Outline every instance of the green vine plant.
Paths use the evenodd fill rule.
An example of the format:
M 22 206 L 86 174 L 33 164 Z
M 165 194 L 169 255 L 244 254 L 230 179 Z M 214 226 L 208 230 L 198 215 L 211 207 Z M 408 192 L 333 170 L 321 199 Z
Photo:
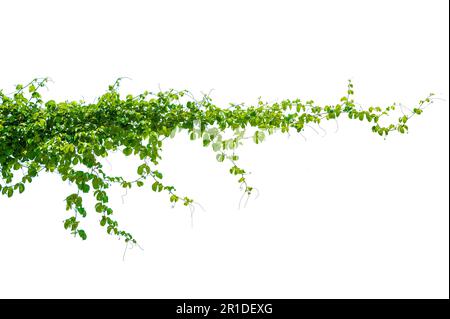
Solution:
M 202 99 L 197 99 L 188 91 L 167 90 L 154 93 L 146 91 L 136 95 L 121 96 L 119 92 L 120 78 L 92 104 L 81 101 L 67 101 L 43 100 L 40 91 L 48 84 L 49 78 L 38 78 L 25 85 L 17 85 L 12 93 L 5 93 L 0 89 L 0 193 L 8 197 L 25 192 L 27 184 L 32 182 L 41 172 L 57 173 L 63 181 L 69 181 L 75 190 L 65 198 L 65 209 L 71 213 L 63 222 L 64 228 L 85 241 L 87 235 L 81 224 L 88 211 L 82 199 L 89 194 L 95 198 L 95 211 L 98 215 L 99 225 L 105 228 L 108 234 L 124 239 L 126 243 L 136 244 L 136 239 L 127 231 L 120 228 L 109 203 L 108 190 L 116 183 L 126 190 L 133 187 L 148 187 L 156 193 L 166 193 L 172 206 L 179 203 L 192 209 L 196 202 L 189 197 L 178 193 L 175 186 L 164 183 L 163 174 L 158 168 L 164 140 L 173 137 L 181 131 L 187 132 L 191 140 L 200 140 L 203 146 L 211 148 L 218 162 L 228 163 L 229 173 L 236 177 L 242 191 L 240 204 L 258 191 L 247 183 L 248 171 L 241 167 L 236 150 L 248 139 L 259 145 L 268 135 L 278 132 L 289 134 L 292 130 L 301 134 L 307 128 L 319 127 L 323 121 L 336 120 L 344 115 L 350 119 L 368 123 L 374 133 L 384 138 L 395 132 L 402 134 L 409 132 L 408 121 L 414 116 L 422 114 L 424 108 L 435 100 L 432 93 L 411 109 L 395 103 L 383 108 L 379 106 L 364 108 L 355 103 L 352 81 L 348 81 L 346 94 L 334 105 L 319 106 L 313 100 L 287 99 L 274 103 L 268 103 L 258 99 L 257 105 L 232 104 L 226 107 L 215 106 L 209 94 L 203 94 Z M 137 176 L 133 181 L 107 173 L 102 162 L 112 151 L 120 151 L 126 156 L 134 155 L 140 159 L 140 164 L 136 169 Z

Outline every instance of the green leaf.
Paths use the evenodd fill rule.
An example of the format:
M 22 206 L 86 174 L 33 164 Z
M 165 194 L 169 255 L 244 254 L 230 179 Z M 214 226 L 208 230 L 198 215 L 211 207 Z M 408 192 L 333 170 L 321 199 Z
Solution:
M 170 138 L 174 138 L 177 132 L 177 128 L 175 126 L 175 128 L 171 130 L 170 137 Z
M 253 136 L 253 141 L 257 144 L 261 143 L 265 138 L 265 134 L 261 131 L 256 131 Z
M 127 147 L 123 150 L 123 154 L 125 154 L 127 156 L 131 155 L 133 151 L 131 148 Z
M 423 110 L 418 108 L 414 108 L 413 111 L 414 113 L 419 115 L 422 114 Z
M 156 192 L 161 192 L 163 189 L 163 185 L 160 183 L 156 181 L 156 183 L 155 181 L 152 185 L 152 190 Z
M 140 175 L 148 175 L 150 172 L 150 168 L 147 164 L 143 164 L 138 167 L 137 172 Z
M 95 207 L 96 212 L 100 213 L 103 212 L 104 208 L 104 205 L 103 204 L 99 202 L 99 203 L 96 204 Z
M 72 219 L 66 219 L 64 222 L 64 227 L 66 230 L 70 227 L 72 223 Z
M 218 152 L 216 151 L 220 151 L 222 147 L 222 143 L 220 142 L 216 142 L 212 144 L 213 151 Z
M 113 141 L 111 140 L 107 140 L 104 142 L 104 146 L 106 150 L 110 150 L 113 149 L 114 145 L 113 146 Z
M 87 238 L 87 236 L 84 230 L 80 229 L 77 231 L 78 235 L 83 239 L 81 240 L 86 240 Z
M 203 139 L 203 146 L 206 147 L 212 142 L 208 139 Z
M 221 154 L 217 154 L 216 157 L 217 161 L 222 162 L 224 161 L 225 157 L 225 156 L 222 152 Z
M 82 184 L 80 187 L 80 188 L 84 193 L 88 193 L 90 189 L 90 186 L 86 184 Z
M 86 217 L 87 213 L 85 209 L 82 207 L 77 207 L 76 209 L 79 214 L 83 217 Z
M 92 185 L 94 189 L 98 189 L 100 188 L 101 180 L 100 182 L 99 178 L 95 177 L 92 181 Z
M 154 172 L 155 177 L 158 177 L 156 178 L 162 179 L 163 177 L 162 173 L 158 171 L 154 171 L 153 174 Z
M 364 112 L 360 112 L 358 116 L 360 121 L 363 121 L 364 119 L 364 114 L 365 116 Z

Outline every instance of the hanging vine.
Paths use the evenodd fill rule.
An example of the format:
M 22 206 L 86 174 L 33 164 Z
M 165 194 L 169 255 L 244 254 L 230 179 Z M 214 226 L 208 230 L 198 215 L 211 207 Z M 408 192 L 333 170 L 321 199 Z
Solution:
M 200 139 L 203 146 L 211 148 L 216 154 L 217 161 L 229 163 L 229 172 L 237 178 L 243 192 L 241 200 L 257 190 L 247 183 L 247 171 L 238 164 L 239 158 L 235 151 L 247 138 L 258 144 L 263 142 L 267 135 L 275 132 L 288 133 L 293 130 L 301 134 L 308 127 L 319 126 L 322 121 L 336 120 L 344 114 L 350 119 L 368 122 L 373 132 L 383 137 L 395 132 L 403 134 L 408 132 L 408 122 L 411 117 L 421 114 L 424 108 L 433 102 L 433 94 L 418 102 L 417 106 L 404 112 L 404 107 L 395 103 L 386 107 L 361 108 L 355 102 L 352 82 L 348 81 L 347 92 L 336 105 L 319 106 L 313 100 L 287 99 L 277 103 L 266 103 L 259 99 L 257 105 L 230 104 L 229 108 L 222 108 L 215 105 L 209 95 L 203 95 L 199 101 L 188 91 L 171 90 L 155 93 L 145 91 L 141 94 L 122 97 L 119 92 L 120 78 L 108 88 L 107 92 L 97 99 L 96 103 L 44 101 L 39 91 L 49 82 L 47 78 L 35 79 L 26 85 L 17 85 L 12 93 L 7 94 L 0 90 L 0 193 L 8 197 L 25 192 L 26 184 L 32 182 L 42 171 L 58 173 L 62 180 L 76 185 L 76 190 L 65 198 L 66 210 L 73 213 L 64 221 L 64 227 L 74 235 L 86 240 L 87 234 L 79 224 L 88 212 L 83 202 L 83 196 L 90 193 L 96 200 L 94 209 L 99 215 L 99 223 L 110 234 L 123 238 L 126 242 L 137 243 L 134 237 L 128 232 L 120 228 L 118 223 L 113 217 L 114 210 L 109 204 L 108 189 L 115 183 L 126 189 L 150 184 L 153 191 L 166 193 L 172 205 L 179 203 L 191 207 L 196 203 L 189 197 L 179 194 L 174 186 L 164 183 L 162 173 L 158 169 L 164 140 L 186 130 L 191 140 Z M 106 172 L 101 162 L 110 152 L 119 150 L 126 156 L 136 155 L 142 161 L 136 169 L 138 177 L 132 181 L 119 176 L 112 176 Z M 401 111 L 400 117 L 395 117 L 393 113 L 396 109 Z

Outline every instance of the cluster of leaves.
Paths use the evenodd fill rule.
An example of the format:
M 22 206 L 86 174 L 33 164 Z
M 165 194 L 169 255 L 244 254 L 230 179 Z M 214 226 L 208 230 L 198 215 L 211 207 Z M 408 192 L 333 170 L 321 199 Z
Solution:
M 251 139 L 257 144 L 261 143 L 267 135 L 279 131 L 285 133 L 294 130 L 300 133 L 307 128 L 327 120 L 335 120 L 344 114 L 350 118 L 371 123 L 372 131 L 384 137 L 395 131 L 403 134 L 408 131 L 407 121 L 413 116 L 421 114 L 424 107 L 433 101 L 432 94 L 392 124 L 381 125 L 381 119 L 391 114 L 397 106 L 361 108 L 353 100 L 353 84 L 349 81 L 346 95 L 335 105 L 318 106 L 314 101 L 284 100 L 278 103 L 266 103 L 260 100 L 254 107 L 241 104 L 232 104 L 226 109 L 213 104 L 209 95 L 205 95 L 198 101 L 190 92 L 170 90 L 156 93 L 144 92 L 140 95 L 121 97 L 119 93 L 120 78 L 94 103 L 44 101 L 39 91 L 48 83 L 45 79 L 35 79 L 26 85 L 17 85 L 14 92 L 7 94 L 0 90 L 0 193 L 8 197 L 24 192 L 26 186 L 43 171 L 57 173 L 63 181 L 67 181 L 76 186 L 76 191 L 65 198 L 67 212 L 71 211 L 72 215 L 64 221 L 64 227 L 84 240 L 88 237 L 79 222 L 88 214 L 83 202 L 83 195 L 90 193 L 96 199 L 95 210 L 99 215 L 99 223 L 110 234 L 124 238 L 126 242 L 136 242 L 132 235 L 119 227 L 118 223 L 113 217 L 113 209 L 109 206 L 108 189 L 115 183 L 126 189 L 136 186 L 141 188 L 149 181 L 154 192 L 166 192 L 173 206 L 179 202 L 190 207 L 194 202 L 191 198 L 179 195 L 174 186 L 163 183 L 163 174 L 157 169 L 164 140 L 182 131 L 187 131 L 191 140 L 200 139 L 204 147 L 210 147 L 216 154 L 217 161 L 230 163 L 229 173 L 237 177 L 244 195 L 250 196 L 254 190 L 247 182 L 247 171 L 237 165 L 239 158 L 234 151 L 247 139 Z M 106 174 L 100 158 L 106 158 L 110 152 L 120 150 L 125 156 L 136 155 L 142 162 L 137 168 L 137 179 L 131 180 Z M 252 135 L 246 137 L 249 128 L 253 129 Z M 225 131 L 231 132 L 231 137 L 226 137 Z

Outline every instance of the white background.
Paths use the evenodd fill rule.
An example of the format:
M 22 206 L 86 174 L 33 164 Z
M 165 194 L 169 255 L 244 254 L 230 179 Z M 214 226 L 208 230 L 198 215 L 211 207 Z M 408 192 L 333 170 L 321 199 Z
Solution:
M 128 76 L 121 86 L 124 93 L 173 88 L 189 89 L 198 94 L 214 89 L 212 97 L 220 106 L 232 102 L 254 103 L 259 96 L 270 101 L 298 97 L 323 103 L 337 103 L 346 91 L 346 80 L 354 80 L 357 101 L 366 106 L 401 102 L 410 107 L 432 91 L 445 100 L 434 104 L 421 117 L 411 119 L 409 135 L 391 135 L 386 141 L 371 132 L 369 124 L 341 118 L 338 132 L 333 121 L 324 126 L 328 134 L 321 138 L 311 130 L 305 131 L 306 141 L 299 136 L 272 136 L 261 145 L 246 144 L 240 151 L 243 167 L 251 171 L 250 182 L 262 193 L 258 199 L 250 200 L 246 209 L 237 210 L 240 193 L 235 179 L 228 174 L 228 166 L 216 162 L 213 152 L 181 135 L 165 144 L 161 168 L 168 183 L 176 185 L 180 193 L 192 196 L 206 208 L 195 212 L 193 230 L 190 226 L 189 211 L 182 206 L 171 209 L 166 196 L 144 189 L 131 189 L 122 205 L 120 188 L 113 191 L 113 202 L 119 222 L 136 236 L 145 250 L 130 249 L 122 262 L 124 243 L 104 234 L 93 209 L 83 225 L 89 234 L 87 242 L 72 238 L 61 224 L 67 216 L 63 199 L 75 188 L 60 181 L 57 175 L 41 175 L 22 195 L 0 199 L 0 297 L 106 297 L 168 298 L 227 297 L 242 298 L 449 298 L 449 146 L 448 70 L 449 66 L 448 1 L 316 1 L 16 1 L 0 1 L 0 87 L 9 93 L 17 83 L 25 83 L 35 77 L 49 76 L 53 79 L 45 98 L 95 100 L 117 77 Z M 110 160 L 114 172 L 133 176 L 137 162 L 114 154 Z

